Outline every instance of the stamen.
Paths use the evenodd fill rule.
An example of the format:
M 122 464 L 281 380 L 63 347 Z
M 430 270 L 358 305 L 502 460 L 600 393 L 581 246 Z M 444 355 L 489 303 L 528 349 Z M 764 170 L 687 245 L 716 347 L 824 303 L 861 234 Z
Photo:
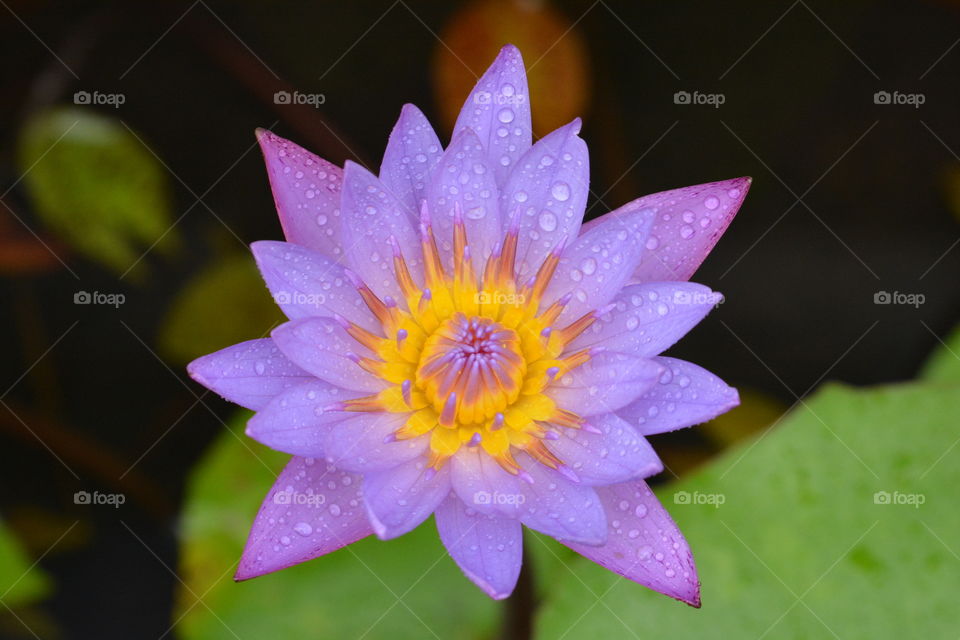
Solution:
M 456 393 L 451 393 L 448 397 L 439 418 L 439 425 L 446 427 L 450 427 L 454 426 L 456 413 L 457 399 Z

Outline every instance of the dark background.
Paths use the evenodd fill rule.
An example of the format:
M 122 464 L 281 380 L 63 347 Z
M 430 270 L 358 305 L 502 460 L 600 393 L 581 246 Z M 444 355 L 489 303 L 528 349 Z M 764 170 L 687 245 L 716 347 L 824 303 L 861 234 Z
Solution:
M 252 129 L 266 126 L 339 164 L 351 157 L 375 168 L 402 102 L 419 104 L 447 141 L 442 114 L 446 97 L 435 73 L 450 46 L 479 75 L 504 41 L 517 40 L 529 64 L 552 44 L 503 14 L 503 24 L 470 23 L 460 2 L 178 2 L 150 4 L 5 0 L 0 10 L 2 65 L 0 180 L 3 252 L 0 329 L 0 513 L 57 584 L 52 596 L 26 615 L 57 638 L 158 638 L 169 626 L 177 560 L 176 513 L 191 466 L 221 429 L 232 407 L 189 382 L 180 363 L 154 353 L 165 311 L 188 280 L 219 251 L 281 235 Z M 572 57 L 583 71 L 584 137 L 591 149 L 593 195 L 588 218 L 649 192 L 744 175 L 754 176 L 753 187 L 738 217 L 694 279 L 724 293 L 727 301 L 675 349 L 745 391 L 744 420 L 749 423 L 751 399 L 783 410 L 826 379 L 865 384 L 908 379 L 960 315 L 958 220 L 960 114 L 960 4 L 953 2 L 607 2 L 559 1 L 535 7 L 571 29 Z M 34 213 L 15 152 L 21 124 L 40 108 L 71 103 L 76 90 L 123 93 L 127 101 L 119 109 L 96 107 L 136 131 L 169 170 L 174 220 L 185 245 L 173 260 L 146 254 L 152 277 L 136 284 L 70 250 Z M 715 452 L 719 446 L 693 431 L 656 442 L 680 470 Z M 131 496 L 120 510 L 92 509 L 73 504 L 74 491 L 99 489 Z M 76 290 L 123 291 L 128 301 L 120 308 L 73 305 Z M 283 89 L 325 94 L 320 108 L 275 106 L 271 95 Z M 873 304 L 878 291 L 923 293 L 922 307 Z M 675 91 L 723 94 L 723 106 L 674 104 Z M 923 94 L 923 106 L 875 104 L 876 91 Z M 1 610 L 3 637 L 33 637 L 15 615 Z M 465 22 L 470 39 L 446 42 L 452 25 Z M 569 42 L 548 51 L 542 67 L 564 51 Z M 38 237 L 72 269 L 50 259 Z M 562 66 L 544 81 L 565 82 Z M 133 473 L 116 478 L 142 456 Z M 535 119 L 537 136 L 549 129 Z

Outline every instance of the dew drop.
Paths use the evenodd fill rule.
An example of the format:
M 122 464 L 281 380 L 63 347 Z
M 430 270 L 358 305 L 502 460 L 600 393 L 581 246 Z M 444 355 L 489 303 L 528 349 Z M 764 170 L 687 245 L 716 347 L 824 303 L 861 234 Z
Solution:
M 568 184 L 564 182 L 555 182 L 551 189 L 551 194 L 554 199 L 560 202 L 563 202 L 569 199 L 570 195 L 570 189 Z
M 545 211 L 540 214 L 538 222 L 540 227 L 543 231 L 550 232 L 556 230 L 558 222 L 556 216 L 551 212 Z

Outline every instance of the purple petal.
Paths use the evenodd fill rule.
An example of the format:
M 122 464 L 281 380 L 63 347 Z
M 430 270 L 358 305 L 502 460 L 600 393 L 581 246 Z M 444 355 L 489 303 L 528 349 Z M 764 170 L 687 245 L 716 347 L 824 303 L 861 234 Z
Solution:
M 424 200 L 429 176 L 439 159 L 443 151 L 440 141 L 426 117 L 417 107 L 411 104 L 404 104 L 401 114 L 389 137 L 380 170 L 380 180 L 407 208 L 411 213 L 419 211 L 420 203 Z
M 649 488 L 641 479 L 630 482 L 596 489 L 606 511 L 609 527 L 606 545 L 598 546 L 564 543 L 580 554 L 604 567 L 652 589 L 696 607 L 700 606 L 699 581 L 691 552 L 687 543 L 680 531 Z
M 266 497 L 254 522 L 234 580 L 244 580 L 282 569 L 329 553 L 372 534 L 361 503 L 361 477 L 338 470 L 331 466 L 308 458 L 294 457 L 282 472 Z
M 516 584 L 522 563 L 522 529 L 520 521 L 482 514 L 464 504 L 457 496 L 449 496 L 436 510 L 435 518 L 439 535 L 451 556 L 465 574 L 470 579 L 492 598 L 499 600 L 510 596 Z
M 549 444 L 549 448 L 569 467 L 573 470 L 584 484 L 591 486 L 615 484 L 636 478 L 644 478 L 661 473 L 663 466 L 650 444 L 626 421 L 611 413 L 593 416 L 588 420 L 589 426 L 602 432 L 594 433 L 581 429 L 558 428 L 559 439 Z
M 268 241 L 253 242 L 251 247 L 261 273 L 274 299 L 288 317 L 294 319 L 311 316 L 332 317 L 338 314 L 368 330 L 379 331 L 379 324 L 371 314 L 354 286 L 345 275 L 342 267 L 320 253 L 291 243 Z
M 475 272 L 480 273 L 493 246 L 501 237 L 501 222 L 499 213 L 498 192 L 491 165 L 487 161 L 482 145 L 474 132 L 468 128 L 457 133 L 438 164 L 428 191 L 428 201 L 437 240 L 445 264 L 452 264 L 452 250 L 455 206 L 459 205 L 463 218 Z
M 628 404 L 655 385 L 663 370 L 662 366 L 653 360 L 623 353 L 605 351 L 594 355 L 584 364 L 562 376 L 546 389 L 546 394 L 555 401 L 558 406 L 585 417 L 612 412 Z
M 274 329 L 271 336 L 278 347 L 293 362 L 314 376 L 338 387 L 372 393 L 379 392 L 387 386 L 386 382 L 363 369 L 348 356 L 367 357 L 372 355 L 370 351 L 354 340 L 337 321 L 330 318 L 311 317 L 290 321 Z
M 520 495 L 524 496 L 521 500 L 525 501 L 526 495 L 522 482 L 518 477 L 503 470 L 495 460 L 477 448 L 462 448 L 448 463 L 451 469 L 451 482 L 456 495 L 469 507 L 488 515 L 497 515 L 518 520 L 522 503 L 514 497 Z
M 588 224 L 584 228 L 591 228 L 611 215 L 618 215 L 639 209 L 652 208 L 656 211 L 655 223 L 649 237 L 644 238 L 648 251 L 633 276 L 640 282 L 688 280 L 707 256 L 736 214 L 750 187 L 751 177 L 734 179 L 671 190 L 641 197 Z
M 532 131 L 528 88 L 525 69 L 520 51 L 511 44 L 502 48 L 497 57 L 478 82 L 463 106 L 454 127 L 454 133 L 468 127 L 477 133 L 495 170 L 497 183 L 502 185 L 519 158 L 531 145 Z
M 665 357 L 653 358 L 665 368 L 658 383 L 630 404 L 618 410 L 618 414 L 636 427 L 641 434 L 650 435 L 679 429 L 708 421 L 738 405 L 740 400 L 737 391 L 705 369 L 686 361 Z
M 353 414 L 345 420 L 328 426 L 324 439 L 324 447 L 327 460 L 339 468 L 350 471 L 363 472 L 381 471 L 392 468 L 422 455 L 429 442 L 429 436 L 385 443 L 387 437 L 403 425 L 407 418 L 407 414 L 389 413 L 364 413 L 359 415 Z
M 411 460 L 391 469 L 364 474 L 363 494 L 369 520 L 374 532 L 382 539 L 390 539 L 407 533 L 424 521 L 437 507 L 450 492 L 449 469 L 446 465 L 435 473 L 427 468 L 423 458 Z
M 639 210 L 632 213 L 616 217 L 608 217 L 606 223 L 595 227 L 578 237 L 563 253 L 556 271 L 544 295 L 544 299 L 548 304 L 568 293 L 572 294 L 571 300 L 559 318 L 560 326 L 565 322 L 571 322 L 589 311 L 598 309 L 608 303 L 618 294 L 641 260 L 644 252 L 642 239 L 649 231 L 652 221 L 652 213 L 648 210 Z
M 190 363 L 187 368 L 189 375 L 196 381 L 230 401 L 252 410 L 259 410 L 278 394 L 291 387 L 310 380 L 310 376 L 282 354 L 270 338 L 243 342 L 199 358 Z
M 399 243 L 415 280 L 422 281 L 422 274 L 418 237 L 411 222 L 415 215 L 372 174 L 360 165 L 348 161 L 345 165 L 341 206 L 342 217 L 341 240 L 350 267 L 357 272 L 366 284 L 380 296 L 389 295 L 399 301 L 404 299 L 395 278 L 392 257 L 391 236 Z
M 340 389 L 320 380 L 312 380 L 287 390 L 277 396 L 248 421 L 246 432 L 250 437 L 274 449 L 295 455 L 322 457 L 324 453 L 324 438 L 331 424 L 348 418 L 352 415 L 341 411 L 327 410 L 332 404 L 356 397 L 357 392 Z
M 336 259 L 342 255 L 339 241 L 340 191 L 342 176 L 342 169 L 309 152 L 292 142 L 265 130 L 257 129 L 257 136 L 264 158 L 279 218 L 287 241 L 313 249 Z
M 596 320 L 592 325 L 571 343 L 569 349 L 580 349 L 592 346 L 601 346 L 608 350 L 624 352 L 646 357 L 657 355 L 675 343 L 696 325 L 722 300 L 722 296 L 699 284 L 684 282 L 669 282 L 628 285 L 611 301 L 616 307 Z
M 535 144 L 525 153 L 507 179 L 500 198 L 503 223 L 508 223 L 516 212 L 520 215 L 520 232 L 517 254 L 517 264 L 521 282 L 535 271 L 547 255 L 562 241 L 575 238 L 580 229 L 589 189 L 589 155 L 585 142 L 577 136 L 581 126 L 580 119 L 550 133 Z

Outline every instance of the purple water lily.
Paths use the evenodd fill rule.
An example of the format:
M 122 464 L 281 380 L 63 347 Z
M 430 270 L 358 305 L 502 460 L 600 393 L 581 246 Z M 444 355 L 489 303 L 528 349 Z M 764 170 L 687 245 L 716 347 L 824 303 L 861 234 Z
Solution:
M 750 184 L 746 177 L 643 196 L 581 227 L 588 191 L 588 153 L 578 119 L 533 143 L 525 69 L 518 49 L 507 45 L 468 96 L 446 150 L 419 109 L 406 104 L 389 140 L 378 177 L 349 160 L 342 170 L 270 132 L 258 132 L 286 242 L 258 241 L 251 247 L 267 285 L 289 320 L 265 338 L 236 345 L 197 360 L 188 367 L 194 380 L 256 413 L 247 426 L 250 437 L 294 457 L 272 487 L 255 521 L 235 578 L 244 580 L 315 558 L 374 533 L 384 540 L 409 532 L 433 514 L 441 540 L 464 573 L 494 599 L 510 595 L 521 571 L 522 525 L 554 537 L 580 554 L 640 584 L 699 607 L 699 582 L 689 546 L 644 481 L 663 467 L 645 437 L 706 421 L 738 404 L 737 391 L 695 364 L 659 355 L 699 322 L 720 299 L 707 287 L 687 282 L 734 216 Z

